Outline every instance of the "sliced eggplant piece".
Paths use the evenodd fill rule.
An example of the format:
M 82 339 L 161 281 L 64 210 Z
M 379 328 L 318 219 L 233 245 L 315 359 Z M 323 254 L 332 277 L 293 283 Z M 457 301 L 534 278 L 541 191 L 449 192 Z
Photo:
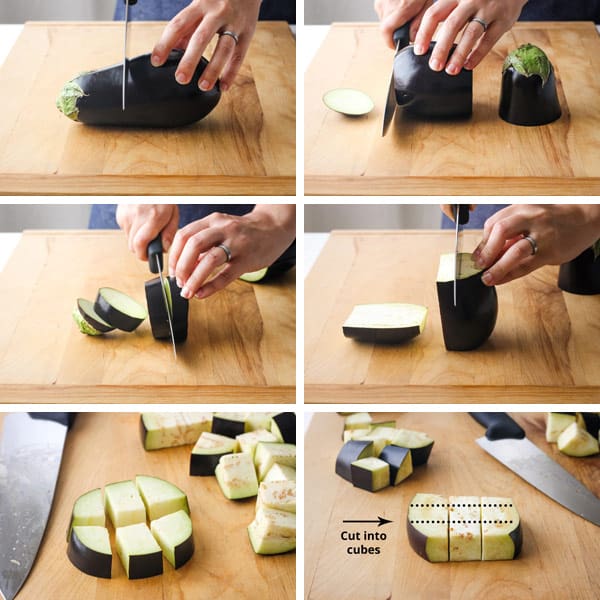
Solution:
M 482 560 L 511 560 L 518 556 L 522 547 L 522 532 L 520 518 L 511 498 L 499 497 L 481 497 L 482 544 Z
M 236 500 L 256 496 L 258 492 L 258 482 L 252 458 L 248 453 L 236 453 L 222 456 L 215 470 L 215 475 L 218 483 L 225 497 L 232 500 Z
M 351 465 L 351 481 L 354 486 L 373 492 L 378 491 L 390 485 L 390 467 L 388 463 L 376 457 L 366 457 L 353 462 Z
M 259 481 L 262 481 L 273 464 L 278 463 L 296 468 L 296 446 L 292 444 L 286 444 L 270 442 L 259 442 L 256 447 L 254 459 Z
M 411 453 L 410 449 L 388 444 L 382 451 L 379 456 L 380 459 L 388 463 L 390 467 L 390 485 L 393 486 L 397 485 L 413 473 Z
M 514 125 L 536 126 L 550 123 L 561 117 L 561 109 L 556 87 L 556 80 L 553 66 L 544 52 L 537 46 L 530 44 L 523 44 L 509 54 L 505 60 L 503 67 L 499 114 L 502 119 Z
M 597 438 L 600 434 L 600 413 L 581 413 L 581 416 L 584 423 L 586 429 L 590 435 Z
M 559 288 L 567 292 L 580 295 L 595 295 L 600 294 L 600 257 L 598 257 L 592 248 L 588 248 L 574 259 L 561 265 L 559 270 L 558 283 Z
M 202 432 L 210 431 L 212 423 L 212 413 L 142 413 L 140 417 L 140 431 L 143 445 L 145 450 L 153 450 L 190 444 L 195 444 Z
M 129 296 L 113 288 L 108 287 L 104 287 L 99 289 L 97 297 L 94 306 L 94 310 L 101 318 L 112 326 L 118 329 L 129 332 L 134 331 L 145 319 L 148 316 L 145 308 L 135 300 Z
M 268 272 L 268 267 L 265 267 L 256 271 L 255 271 L 242 274 L 239 278 L 244 281 L 251 283 L 255 283 L 264 280 Z
M 238 435 L 236 437 L 240 451 L 249 454 L 253 459 L 257 443 L 262 441 L 273 442 L 279 441 L 275 435 L 271 432 L 266 430 L 256 430 Z
M 296 549 L 296 518 L 295 514 L 261 506 L 256 512 L 255 518 L 249 526 L 248 529 L 249 538 L 255 553 L 268 555 L 285 553 Z
M 559 436 L 557 442 L 557 446 L 560 451 L 567 455 L 575 457 L 582 457 L 594 455 L 600 453 L 599 441 L 578 424 L 574 422 L 565 429 Z
M 447 562 L 449 558 L 448 529 L 448 502 L 446 498 L 438 495 L 425 493 L 418 493 L 412 499 L 409 506 L 407 518 L 407 532 L 410 545 L 419 556 L 431 562 Z
M 246 413 L 246 431 L 248 432 L 256 430 L 270 430 L 271 424 L 271 419 L 274 413 L 270 413 Z
M 343 325 L 344 336 L 366 343 L 399 344 L 407 342 L 420 334 L 424 330 L 427 314 L 427 308 L 419 305 L 396 303 L 372 304 L 356 305 Z
M 161 548 L 166 559 L 175 569 L 178 569 L 190 560 L 194 552 L 194 544 L 192 528 L 192 522 L 188 514 L 184 509 L 179 511 L 165 515 L 160 518 L 151 521 L 151 532 Z
M 327 91 L 324 95 L 322 99 L 324 103 L 329 109 L 348 116 L 360 116 L 365 115 L 372 111 L 374 107 L 374 102 L 367 94 L 359 90 L 350 88 L 338 88 Z
M 576 421 L 576 413 L 566 413 L 550 412 L 547 413 L 546 432 L 546 441 L 553 443 L 557 442 L 559 435 L 570 425 Z
M 461 252 L 458 259 L 459 267 L 456 283 L 456 306 L 454 306 L 454 282 L 455 262 L 454 253 L 441 255 L 437 280 L 437 291 L 445 348 L 451 351 L 463 351 L 476 349 L 488 339 L 494 330 L 498 311 L 498 305 L 495 287 L 485 285 L 481 279 L 481 269 L 476 267 L 470 254 Z
M 249 430 L 246 425 L 246 413 L 214 413 L 211 432 L 217 434 L 233 438 L 248 431 Z
M 292 467 L 286 465 L 282 465 L 275 463 L 270 468 L 265 476 L 262 481 L 264 482 L 277 481 L 296 481 L 296 469 Z
M 454 562 L 463 561 L 481 560 L 482 555 L 481 528 L 481 501 L 479 497 L 467 496 L 450 496 L 448 512 L 449 544 L 449 560 Z
M 112 554 L 111 550 L 108 530 L 102 526 L 87 526 L 75 525 L 72 529 L 67 550 L 67 555 L 72 564 L 85 573 L 94 577 L 111 578 Z
M 371 431 L 371 427 L 364 429 L 352 429 L 344 430 L 342 440 L 345 443 L 352 440 L 358 440 L 363 439 L 368 436 Z
M 149 520 L 153 521 L 169 514 L 182 510 L 189 514 L 190 512 L 187 496 L 183 491 L 173 484 L 157 477 L 142 475 L 137 475 L 135 481 L 136 486 L 144 503 Z
M 397 432 L 391 440 L 391 444 L 410 449 L 411 453 L 411 458 L 413 467 L 419 466 L 427 463 L 435 441 L 424 432 L 402 429 L 398 429 Z
M 345 417 L 344 424 L 344 430 L 352 430 L 370 428 L 372 422 L 372 418 L 370 414 L 366 412 L 360 413 L 352 413 Z
M 86 321 L 88 325 L 96 331 L 102 333 L 106 333 L 114 330 L 115 328 L 98 315 L 94 308 L 94 303 L 86 299 L 78 298 L 77 301 L 77 309 L 82 318 Z
M 429 66 L 429 61 L 436 43 L 432 41 L 428 50 L 424 55 L 415 55 L 413 46 L 407 46 L 397 53 L 394 60 L 394 85 L 397 104 L 410 113 L 425 118 L 442 118 L 447 119 L 466 118 L 472 115 L 472 74 L 470 70 L 463 69 L 456 75 L 450 76 L 444 71 L 434 72 Z M 451 54 L 457 46 L 451 48 Z
M 72 316 L 79 329 L 81 333 L 91 336 L 100 336 L 104 334 L 92 326 L 87 322 L 81 314 L 78 308 L 74 307 L 72 312 Z
M 257 510 L 262 506 L 269 508 L 287 512 L 296 513 L 296 481 L 262 481 L 259 486 L 257 500 Z
M 218 82 L 210 91 L 201 91 L 198 87 L 198 81 L 209 61 L 202 57 L 188 85 L 180 85 L 175 78 L 175 73 L 183 54 L 183 50 L 172 50 L 166 62 L 160 67 L 152 66 L 149 53 L 127 60 L 126 73 L 126 108 L 122 109 L 122 85 L 123 65 L 119 64 L 82 74 L 65 84 L 56 102 L 57 108 L 69 118 L 89 125 L 168 128 L 185 126 L 198 121 L 210 113 L 220 101 L 220 91 Z
M 200 436 L 193 449 L 191 454 L 190 465 L 190 475 L 195 476 L 213 476 L 220 459 L 223 455 L 230 454 L 237 450 L 237 441 L 228 437 L 208 432 L 203 432 Z
M 123 566 L 129 579 L 140 579 L 155 576 L 163 573 L 162 551 L 147 525 L 145 522 L 116 528 L 116 547 Z
M 170 339 L 170 331 L 167 310 L 170 314 L 172 322 L 174 342 L 181 343 L 187 339 L 188 327 L 189 301 L 180 295 L 180 289 L 177 285 L 175 278 L 167 276 L 164 280 L 167 303 L 166 308 L 161 285 L 161 281 L 158 277 L 145 282 L 145 292 L 153 337 L 158 340 Z
M 94 526 L 105 527 L 105 514 L 101 488 L 97 488 L 82 495 L 76 500 L 73 507 L 69 529 L 67 533 L 67 541 L 69 540 L 73 526 Z
M 296 442 L 296 415 L 292 412 L 285 412 L 283 413 L 279 413 L 273 416 L 271 422 L 271 432 L 274 433 L 279 442 L 295 444 Z
M 105 510 L 115 528 L 123 527 L 134 524 L 146 522 L 146 512 L 144 504 L 134 482 L 128 480 L 107 485 L 104 489 L 104 494 Z
M 345 443 L 340 450 L 336 459 L 335 470 L 336 474 L 351 482 L 352 480 L 352 473 L 351 466 L 354 462 L 363 458 L 372 457 L 374 454 L 374 445 L 372 440 L 352 440 Z

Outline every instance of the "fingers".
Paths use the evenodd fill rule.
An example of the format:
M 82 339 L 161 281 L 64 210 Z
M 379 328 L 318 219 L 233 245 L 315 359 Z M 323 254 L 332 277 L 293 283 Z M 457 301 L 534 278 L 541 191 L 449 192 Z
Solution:
M 215 50 L 211 58 L 209 63 L 203 73 L 199 82 L 199 88 L 204 91 L 212 89 L 225 67 L 231 60 L 236 50 L 236 42 L 231 36 L 227 35 L 226 36 L 220 35 Z
M 217 269 L 227 263 L 227 256 L 223 249 L 215 246 L 205 253 L 200 260 L 196 264 L 195 268 L 190 272 L 185 282 L 181 292 L 182 297 L 189 299 L 196 295 L 202 285 L 210 276 Z M 206 297 L 203 295 L 197 297 Z
M 464 65 L 465 68 L 471 70 L 475 68 L 488 53 L 500 38 L 506 30 L 506 26 L 501 23 L 496 21 L 491 24 L 485 34 L 480 40 L 478 44 L 468 57 Z
M 189 240 L 209 227 L 209 224 L 206 218 L 188 224 L 177 232 L 174 238 L 172 246 L 169 253 L 169 258 L 168 267 L 170 276 L 176 276 L 177 266 L 183 251 Z M 195 257 L 197 259 L 201 250 L 199 250 Z
M 219 26 L 217 20 L 210 16 L 206 16 L 196 28 L 191 36 L 184 54 L 179 63 L 175 76 L 178 83 L 186 85 L 190 82 L 206 48 L 212 38 L 215 34 Z
M 166 62 L 170 52 L 177 44 L 180 40 L 189 38 L 202 18 L 202 14 L 194 9 L 193 5 L 190 5 L 177 14 L 167 25 L 163 31 L 161 36 L 152 51 L 151 60 L 152 65 L 156 67 L 160 66 Z
M 507 249 L 505 253 L 482 275 L 482 281 L 487 285 L 491 286 L 506 282 L 511 280 L 533 270 L 538 267 L 536 257 L 532 252 L 531 244 L 526 239 L 522 238 Z
M 227 91 L 231 86 L 239 71 L 250 45 L 250 40 L 246 37 L 242 37 L 239 41 L 238 45 L 235 47 L 230 59 L 223 70 L 220 81 L 220 87 L 223 91 Z
M 425 54 L 428 50 L 434 34 L 439 23 L 445 20 L 457 6 L 456 0 L 439 0 L 424 12 L 419 29 L 415 38 L 414 49 L 414 53 L 417 55 Z M 441 67 L 433 70 L 441 70 Z
M 483 26 L 478 22 L 474 21 L 470 21 L 464 30 L 460 40 L 449 59 L 446 68 L 446 72 L 450 75 L 456 75 L 461 71 L 467 59 L 479 40 L 485 33 Z
M 448 15 L 439 31 L 434 49 L 429 60 L 429 65 L 432 70 L 437 71 L 442 71 L 446 65 L 447 59 L 456 38 L 461 30 L 469 20 L 471 8 L 468 3 L 459 5 Z M 435 31 L 435 27 L 440 21 L 434 22 L 430 21 L 427 26 Z M 424 19 L 427 19 L 427 13 Z
M 196 298 L 204 299 L 221 290 L 231 283 L 243 273 L 239 271 L 239 268 L 234 268 L 232 264 L 227 264 L 217 276 L 208 282 L 201 286 L 195 294 Z
M 162 243 L 164 252 L 168 252 L 171 246 L 177 231 L 179 222 L 179 217 L 178 210 L 175 210 L 173 215 L 171 219 L 167 225 L 163 228 L 162 233 Z

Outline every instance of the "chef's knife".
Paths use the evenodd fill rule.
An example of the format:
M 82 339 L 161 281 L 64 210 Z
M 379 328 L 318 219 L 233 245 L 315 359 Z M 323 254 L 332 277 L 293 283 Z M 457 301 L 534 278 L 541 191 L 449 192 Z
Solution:
M 4 416 L 2 437 L 0 443 L 0 597 L 4 596 L 5 600 L 13 600 L 28 576 L 36 557 L 48 520 L 60 467 L 66 434 L 73 422 L 76 413 L 38 413 L 11 413 Z
M 469 205 L 452 204 L 452 210 L 455 221 L 455 244 L 454 257 L 455 261 L 453 298 L 455 308 L 457 304 L 457 278 L 460 272 L 460 256 L 459 239 L 460 225 L 468 224 L 469 216 Z
M 148 257 L 149 267 L 152 273 L 158 273 L 160 280 L 162 295 L 168 320 L 169 329 L 172 346 L 175 359 L 177 359 L 177 354 L 172 321 L 172 312 L 166 295 L 165 280 L 163 276 L 163 250 L 161 234 L 159 233 L 157 237 L 151 241 L 148 247 Z
M 396 106 L 396 100 L 394 86 L 394 65 L 392 61 L 392 67 L 386 103 L 384 112 L 384 116 L 382 130 L 382 137 L 385 136 L 388 130 L 394 114 Z M 395 55 L 403 48 L 409 44 L 410 40 L 409 36 L 410 32 L 410 21 L 394 31 L 393 35 L 393 39 L 395 46 Z
M 475 420 L 486 428 L 485 436 L 476 440 L 477 444 L 520 477 L 566 508 L 600 527 L 600 500 L 580 482 L 526 438 L 524 430 L 506 413 L 478 413 L 469 413 Z
M 124 33 L 123 65 L 122 74 L 122 110 L 124 111 L 126 107 L 126 92 L 127 70 L 127 46 L 128 34 L 129 12 L 129 6 L 137 3 L 137 0 L 124 0 L 125 6 Z

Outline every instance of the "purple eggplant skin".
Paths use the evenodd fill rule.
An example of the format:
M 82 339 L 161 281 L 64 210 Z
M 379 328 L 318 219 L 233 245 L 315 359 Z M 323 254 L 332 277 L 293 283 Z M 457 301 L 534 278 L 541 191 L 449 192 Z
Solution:
M 575 294 L 584 295 L 593 295 L 600 294 L 600 257 L 595 259 L 593 250 L 590 247 L 573 260 L 560 266 L 558 280 L 558 286 L 561 290 Z
M 352 327 L 343 326 L 343 333 L 345 337 L 361 342 L 377 344 L 401 344 L 406 343 L 420 334 L 420 330 L 419 326 L 414 326 L 399 328 L 374 328 Z
M 397 103 L 410 113 L 422 117 L 448 119 L 469 118 L 472 113 L 472 74 L 470 70 L 463 69 L 456 75 L 451 76 L 444 71 L 437 72 L 432 70 L 428 63 L 436 42 L 432 42 L 427 53 L 419 56 L 414 54 L 413 46 L 407 46 L 398 52 L 394 60 L 394 85 Z
M 296 444 L 296 414 L 292 412 L 283 412 L 272 417 L 280 432 L 284 443 Z
M 502 76 L 502 81 L 499 114 L 503 120 L 515 125 L 528 126 L 538 126 L 550 123 L 560 118 L 561 114 L 561 108 L 557 93 L 554 69 L 550 64 L 550 73 L 545 85 L 541 76 L 535 74 L 528 76 L 520 73 L 511 66 L 505 70 Z
M 77 121 L 90 125 L 153 128 L 170 128 L 186 126 L 199 121 L 211 112 L 219 102 L 221 93 L 218 82 L 211 90 L 205 92 L 198 89 L 198 81 L 209 62 L 203 57 L 188 85 L 177 84 L 175 73 L 183 53 L 181 50 L 173 50 L 162 67 L 153 67 L 150 60 L 150 53 L 127 60 L 126 99 L 126 108 L 122 111 L 122 63 L 83 74 L 72 80 L 83 90 L 84 95 L 79 98 L 76 105 L 78 110 Z
M 161 278 L 157 277 L 145 283 L 145 292 L 148 311 L 153 337 L 158 340 L 166 339 L 170 339 L 170 331 L 167 314 L 160 279 Z M 170 294 L 172 306 L 172 321 L 174 341 L 177 343 L 183 343 L 187 339 L 188 327 L 189 301 L 181 296 L 179 288 L 174 277 L 168 277 L 167 280 L 170 287 Z
M 493 332 L 496 323 L 498 308 L 497 294 L 494 286 L 486 286 L 481 279 L 481 274 L 477 273 L 467 278 L 457 280 L 457 305 L 454 306 L 453 281 L 436 282 L 437 291 L 445 348 L 450 351 L 464 351 L 473 350 L 481 346 Z
M 352 482 L 352 474 L 351 463 L 361 458 L 373 456 L 373 442 L 370 440 L 350 440 L 343 445 L 336 459 L 335 473 L 348 481 Z
M 141 579 L 163 574 L 163 568 L 162 551 L 156 552 L 144 555 L 131 555 L 129 558 L 129 580 Z
M 222 435 L 227 437 L 234 438 L 238 435 L 245 433 L 245 422 L 233 419 L 229 419 L 221 416 L 213 415 L 211 429 L 211 433 Z
M 76 535 L 74 531 L 71 531 L 67 551 L 67 555 L 72 564 L 85 573 L 92 576 L 111 579 L 111 574 L 112 556 L 97 552 L 83 544 Z
M 593 413 L 582 413 L 582 416 L 585 423 L 586 429 L 590 435 L 597 438 L 599 434 L 600 428 L 600 415 Z
M 212 454 L 191 454 L 189 476 L 214 476 L 216 467 L 218 464 L 221 457 L 227 454 L 231 454 L 231 452 L 222 452 L 224 453 Z
M 174 554 L 175 562 L 175 569 L 178 569 L 188 562 L 191 558 L 194 553 L 195 548 L 194 543 L 193 536 L 192 534 L 189 538 L 177 546 L 176 545 Z

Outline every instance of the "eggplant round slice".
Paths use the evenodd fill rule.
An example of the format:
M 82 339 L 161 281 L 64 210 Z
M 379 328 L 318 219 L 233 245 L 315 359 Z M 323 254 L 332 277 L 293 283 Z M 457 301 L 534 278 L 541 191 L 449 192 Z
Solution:
M 153 337 L 158 340 L 170 339 L 170 331 L 160 278 L 157 277 L 145 283 L 145 291 L 148 310 Z M 187 339 L 188 327 L 189 301 L 180 295 L 180 289 L 177 285 L 175 278 L 168 276 L 165 280 L 165 293 L 167 300 L 168 309 L 171 313 L 174 341 L 179 344 Z
M 188 85 L 178 84 L 174 76 L 184 51 L 173 49 L 164 65 L 157 67 L 152 66 L 149 53 L 127 60 L 126 79 L 126 108 L 122 110 L 122 63 L 82 74 L 65 84 L 56 102 L 57 108 L 71 119 L 90 125 L 168 128 L 185 126 L 198 121 L 210 113 L 219 102 L 220 92 L 218 83 L 210 90 L 205 92 L 198 89 L 198 82 L 209 61 L 203 57 Z
M 67 550 L 67 555 L 72 564 L 85 573 L 92 576 L 104 578 L 111 578 L 112 555 L 111 551 L 108 531 L 105 527 L 97 526 L 74 526 L 71 533 Z
M 567 292 L 580 295 L 593 295 L 600 294 L 600 257 L 596 258 L 593 248 L 589 248 L 572 260 L 561 265 L 559 270 L 558 283 L 559 288 Z
M 374 106 L 373 100 L 365 93 L 359 90 L 348 88 L 338 88 L 326 92 L 322 98 L 325 105 L 332 110 L 348 116 L 361 116 L 367 114 L 373 110 Z
M 129 332 L 134 331 L 144 320 L 147 316 L 147 312 L 145 308 L 135 300 L 129 296 L 113 288 L 104 287 L 99 289 L 97 297 L 94 305 L 95 312 L 106 322 L 118 329 Z
M 100 317 L 94 309 L 94 303 L 86 299 L 78 298 L 77 301 L 77 308 L 83 319 L 95 330 L 101 333 L 106 333 L 114 330 L 115 328 Z

